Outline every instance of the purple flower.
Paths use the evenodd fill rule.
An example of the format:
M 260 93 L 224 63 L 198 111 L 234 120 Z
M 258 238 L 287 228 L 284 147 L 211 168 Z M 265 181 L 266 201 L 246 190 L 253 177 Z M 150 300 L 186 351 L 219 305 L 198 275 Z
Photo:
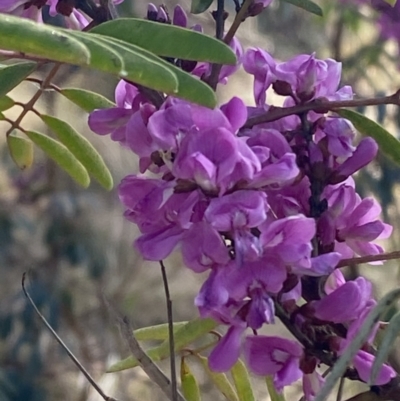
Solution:
M 248 336 L 245 341 L 244 346 L 244 351 L 245 359 L 251 371 L 258 375 L 264 376 L 269 375 L 274 375 L 274 385 L 280 393 L 284 387 L 296 381 L 302 377 L 303 373 L 300 368 L 300 360 L 303 355 L 303 348 L 296 342 L 278 337 L 259 336 Z

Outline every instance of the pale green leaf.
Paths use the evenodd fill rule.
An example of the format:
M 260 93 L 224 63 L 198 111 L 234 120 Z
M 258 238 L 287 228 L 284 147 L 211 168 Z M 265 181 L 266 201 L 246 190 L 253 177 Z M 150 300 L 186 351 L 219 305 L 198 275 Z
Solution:
M 135 338 L 139 341 L 143 341 L 164 340 L 168 339 L 169 332 L 168 331 L 168 323 L 164 323 L 166 324 L 161 324 L 153 326 L 146 327 L 135 330 L 134 333 Z M 181 328 L 189 322 L 173 322 L 174 334 Z
M 186 400 L 187 401 L 200 401 L 201 399 L 200 391 L 198 383 L 195 377 L 191 371 L 189 365 L 186 363 L 185 358 L 181 357 L 181 366 L 180 373 L 182 392 Z
M 88 187 L 90 183 L 89 175 L 86 169 L 64 145 L 45 135 L 34 131 L 28 131 L 24 133 L 40 148 L 63 169 L 78 183 L 84 187 Z
M 20 63 L 13 64 L 3 68 L 0 71 L 0 97 L 2 97 L 14 88 L 32 73 L 37 68 L 37 64 L 33 62 L 22 62 Z M 4 108 L 0 110 L 5 110 Z
M 218 389 L 225 397 L 229 401 L 239 401 L 238 397 L 232 385 L 225 374 L 212 371 L 209 367 L 208 362 L 208 358 L 200 356 L 201 355 L 196 355 L 199 359 L 206 373 L 211 380 Z
M 210 7 L 213 2 L 213 0 L 192 0 L 191 3 L 191 8 L 190 12 L 193 14 L 199 14 L 204 12 Z
M 89 141 L 85 137 L 80 134 L 70 125 L 64 121 L 48 115 L 40 115 L 43 121 L 54 133 L 57 137 L 82 164 L 86 169 L 105 189 L 110 190 L 113 188 L 113 178 L 102 157 Z
M 323 387 L 317 395 L 314 401 L 325 401 L 334 387 L 336 383 L 343 375 L 345 371 L 360 348 L 365 342 L 369 336 L 373 328 L 379 321 L 381 316 L 400 296 L 400 289 L 396 289 L 387 294 L 378 302 L 377 306 L 373 309 L 365 320 L 357 334 L 351 342 L 344 353 L 340 357 L 334 365 L 332 370 L 328 377 L 327 377 Z
M 385 330 L 384 334 L 379 347 L 376 353 L 372 369 L 370 383 L 374 383 L 380 371 L 382 364 L 386 362 L 389 353 L 393 347 L 394 343 L 396 339 L 400 333 L 400 312 L 398 312 L 390 321 L 389 325 Z
M 384 0 L 384 1 L 393 7 L 396 5 L 397 1 L 398 0 Z
M 32 141 L 22 136 L 18 132 L 14 131 L 7 136 L 7 143 L 10 154 L 16 165 L 22 170 L 28 168 L 32 165 L 34 156 L 33 145 Z
M 355 111 L 347 109 L 341 109 L 335 112 L 341 116 L 351 121 L 356 129 L 363 135 L 372 137 L 377 143 L 381 152 L 395 163 L 400 165 L 400 142 L 380 125 L 367 117 Z
M 267 376 L 265 380 L 266 380 L 266 383 L 271 400 L 272 401 L 285 401 L 285 398 L 283 393 L 278 393 L 273 382 L 273 378 L 271 376 Z
M 84 44 L 69 35 L 67 30 L 63 30 L 52 26 L 41 23 L 37 23 L 28 19 L 0 13 L 0 49 L 26 53 L 47 59 L 62 62 L 80 65 L 88 64 L 90 59 L 90 53 Z
M 252 388 L 248 371 L 244 363 L 239 359 L 230 371 L 232 376 L 238 397 L 240 401 L 255 401 L 255 400 Z
M 280 0 L 290 4 L 291 4 L 311 13 L 319 16 L 323 16 L 323 12 L 320 6 L 310 0 Z
M 122 40 L 138 46 L 160 56 L 177 58 L 189 60 L 204 61 L 222 64 L 236 64 L 237 60 L 235 55 L 231 49 L 221 41 L 198 32 L 188 29 L 180 27 L 141 19 L 131 18 L 120 18 L 97 26 L 90 31 L 92 32 L 108 36 Z
M 61 90 L 61 94 L 69 100 L 85 111 L 89 113 L 96 109 L 103 109 L 115 107 L 115 103 L 109 100 L 105 97 L 97 93 L 90 91 L 82 89 L 74 88 L 65 88 Z

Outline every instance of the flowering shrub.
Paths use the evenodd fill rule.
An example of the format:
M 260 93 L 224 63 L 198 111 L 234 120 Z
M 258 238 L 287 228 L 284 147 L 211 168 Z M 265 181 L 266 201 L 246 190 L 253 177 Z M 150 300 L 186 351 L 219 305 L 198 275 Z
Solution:
M 234 368 L 242 356 L 250 371 L 257 375 L 273 377 L 274 388 L 279 392 L 301 378 L 305 401 L 323 400 L 325 378 L 321 374 L 320 366 L 334 367 L 340 356 L 350 358 L 342 376 L 377 386 L 387 385 L 398 375 L 386 362 L 376 368 L 374 342 L 379 325 L 378 318 L 370 327 L 360 347 L 354 350 L 353 345 L 365 328 L 377 304 L 372 295 L 372 284 L 362 276 L 347 282 L 340 269 L 361 256 L 376 262 L 384 251 L 375 241 L 390 237 L 391 227 L 380 220 L 380 205 L 371 198 L 361 198 L 356 191 L 353 175 L 372 161 L 378 152 L 378 143 L 371 137 L 358 138 L 351 119 L 343 118 L 342 107 L 359 105 L 350 86 L 340 86 L 342 64 L 332 59 L 320 60 L 313 54 L 298 55 L 281 63 L 260 47 L 243 50 L 232 29 L 223 37 L 237 58 L 231 65 L 177 55 L 162 58 L 175 74 L 190 73 L 191 82 L 206 82 L 212 87 L 226 82 L 242 65 L 246 73 L 253 76 L 255 106 L 246 106 L 239 96 L 216 108 L 198 104 L 177 92 L 145 87 L 144 83 L 126 78 L 120 81 L 115 92 L 115 106 L 90 109 L 89 127 L 100 135 L 108 135 L 138 156 L 140 173 L 125 176 L 118 188 L 120 199 L 126 209 L 125 217 L 139 228 L 141 234 L 134 245 L 145 260 L 161 261 L 179 248 L 186 267 L 197 273 L 207 272 L 208 276 L 194 301 L 202 318 L 209 318 L 226 328 L 226 332 L 212 348 L 208 358 L 209 368 L 215 372 L 225 372 Z M 188 27 L 188 19 L 181 6 L 176 6 L 171 17 L 165 8 L 150 4 L 146 19 L 164 26 Z M 89 24 L 75 7 L 65 9 L 63 2 L 47 2 L 51 15 L 58 13 L 70 19 L 65 21 L 67 27 L 82 28 Z M 0 4 L 2 11 L 41 20 L 39 12 L 44 3 Z M 246 0 L 238 9 L 237 21 L 259 14 L 271 1 L 255 3 Z M 288 339 L 258 333 L 275 322 L 279 318 L 296 339 Z M 271 90 L 284 98 L 282 107 L 274 106 L 266 94 Z M 351 115 L 357 128 L 363 125 L 359 115 Z M 51 127 L 56 127 L 48 115 L 43 121 Z M 203 32 L 200 26 L 194 26 L 191 32 Z

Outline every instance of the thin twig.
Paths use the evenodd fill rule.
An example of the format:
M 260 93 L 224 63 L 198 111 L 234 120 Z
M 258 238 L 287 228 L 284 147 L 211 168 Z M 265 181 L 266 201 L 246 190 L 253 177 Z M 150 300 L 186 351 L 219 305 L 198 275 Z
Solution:
M 50 85 L 51 81 L 57 73 L 62 64 L 58 63 L 53 66 L 46 78 L 42 81 L 41 86 L 31 99 L 31 100 L 26 103 L 17 119 L 12 123 L 10 128 L 5 134 L 8 135 L 15 129 L 19 128 L 20 123 L 28 112 L 32 110 L 33 107 L 42 94 L 47 88 Z
M 170 380 L 150 358 L 141 347 L 139 343 L 133 334 L 133 329 L 132 325 L 127 317 L 122 315 L 111 306 L 107 299 L 103 300 L 115 318 L 120 331 L 123 338 L 126 342 L 133 357 L 136 358 L 139 364 L 152 382 L 154 382 L 168 398 L 169 400 L 174 401 L 172 398 L 172 388 Z M 185 401 L 184 397 L 177 390 L 177 401 Z
M 396 259 L 400 259 L 400 251 L 395 251 L 393 252 L 374 255 L 369 255 L 360 257 L 345 259 L 341 260 L 336 267 L 336 268 L 340 268 L 349 266 L 353 265 L 357 265 L 365 263 L 380 261 L 392 260 Z
M 329 101 L 325 99 L 316 99 L 308 103 L 289 107 L 271 107 L 269 111 L 253 117 L 249 118 L 243 128 L 250 128 L 255 125 L 275 121 L 291 115 L 297 115 L 305 112 L 312 111 L 323 113 L 330 111 L 334 111 L 341 108 L 348 107 L 353 108 L 363 106 L 373 106 L 385 104 L 392 104 L 400 106 L 400 91 L 398 91 L 391 96 L 372 98 L 336 101 Z
M 169 338 L 170 360 L 171 377 L 172 391 L 172 400 L 177 401 L 177 380 L 176 371 L 175 356 L 175 352 L 174 331 L 173 322 L 172 301 L 171 301 L 169 289 L 165 266 L 162 260 L 158 261 L 160 263 L 163 281 L 166 300 L 167 310 L 168 328 Z
M 343 392 L 345 380 L 344 376 L 343 378 L 342 376 L 339 383 L 339 387 L 338 389 L 336 401 L 342 401 Z
M 66 352 L 70 358 L 92 386 L 100 395 L 105 401 L 118 401 L 111 397 L 107 396 L 101 388 L 92 377 L 89 372 L 85 369 L 79 361 L 62 340 L 51 326 L 43 315 L 42 315 L 25 287 L 26 272 L 24 272 L 22 278 L 22 288 L 24 293 L 26 297 L 29 301 L 37 314 L 47 328 L 51 333 L 56 340 Z

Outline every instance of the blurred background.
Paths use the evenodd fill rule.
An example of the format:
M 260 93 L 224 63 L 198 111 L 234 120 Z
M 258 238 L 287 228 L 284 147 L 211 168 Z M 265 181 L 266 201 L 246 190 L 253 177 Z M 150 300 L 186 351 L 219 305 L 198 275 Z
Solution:
M 80 188 L 52 162 L 36 151 L 34 167 L 22 172 L 13 163 L 3 142 L 0 152 L 0 401 L 94 401 L 102 399 L 91 388 L 36 316 L 21 291 L 22 272 L 29 271 L 28 288 L 37 305 L 53 327 L 82 363 L 92 374 L 107 394 L 121 400 L 159 400 L 166 399 L 138 368 L 119 373 L 105 374 L 107 367 L 129 354 L 102 300 L 102 294 L 131 318 L 137 328 L 166 322 L 166 307 L 159 264 L 143 262 L 131 246 L 137 234 L 135 227 L 124 220 L 116 189 L 108 193 L 94 183 L 87 191 Z M 286 3 L 275 0 L 263 14 L 244 23 L 237 34 L 243 47 L 260 46 L 272 53 L 277 59 L 285 60 L 297 54 L 316 52 L 319 58 L 331 57 L 343 62 L 343 83 L 352 85 L 356 95 L 364 97 L 393 94 L 399 87 L 400 5 L 393 10 L 381 0 L 372 2 L 320 1 L 325 17 L 317 17 Z M 116 184 L 127 174 L 137 172 L 137 161 L 133 154 L 123 149 L 109 139 L 96 136 L 87 128 L 87 114 L 56 94 L 49 91 L 39 102 L 38 109 L 69 121 L 97 147 L 111 168 Z M 380 154 L 377 161 L 357 176 L 357 184 L 362 196 L 375 196 L 382 206 L 384 220 L 395 226 L 394 235 L 385 245 L 388 251 L 400 249 L 399 223 L 399 169 Z M 179 255 L 175 254 L 166 261 L 176 321 L 192 319 L 197 313 L 192 301 L 205 277 L 194 274 L 182 267 Z M 108 76 L 65 66 L 54 82 L 61 87 L 80 87 L 98 91 L 112 100 L 116 81 Z M 346 271 L 350 278 L 363 273 L 374 282 L 377 298 L 399 285 L 398 262 L 391 262 L 381 266 L 362 266 Z M 252 80 L 241 69 L 218 94 L 222 103 L 235 95 L 243 96 L 248 105 L 253 105 Z M 358 110 L 381 122 L 394 136 L 399 136 L 400 118 L 397 108 L 389 106 Z M 118 6 L 121 16 L 146 16 L 147 2 L 126 0 Z M 224 400 L 198 366 L 193 365 L 204 392 L 203 400 Z M 201 23 L 208 34 L 214 34 L 213 20 L 209 11 L 199 16 L 189 16 L 192 24 Z M 28 99 L 36 89 L 32 83 L 25 83 L 10 94 L 15 100 Z M 257 400 L 268 400 L 268 395 L 263 381 L 254 379 Z M 22 125 L 34 130 L 43 130 L 40 120 L 29 114 Z M 363 386 L 346 386 L 345 398 L 357 393 Z M 234 6 L 227 0 L 228 26 L 234 15 Z M 287 400 L 299 399 L 295 388 L 287 393 Z M 399 369 L 400 360 L 394 351 L 390 361 Z M 186 1 L 178 3 L 188 12 L 191 4 Z M 17 116 L 18 109 L 6 113 L 11 118 Z M 170 1 L 166 5 L 171 12 L 176 3 Z M 284 329 L 278 325 L 272 331 L 283 333 Z M 168 373 L 168 360 L 160 365 Z M 7 130 L 7 124 L 0 122 L 0 129 Z

